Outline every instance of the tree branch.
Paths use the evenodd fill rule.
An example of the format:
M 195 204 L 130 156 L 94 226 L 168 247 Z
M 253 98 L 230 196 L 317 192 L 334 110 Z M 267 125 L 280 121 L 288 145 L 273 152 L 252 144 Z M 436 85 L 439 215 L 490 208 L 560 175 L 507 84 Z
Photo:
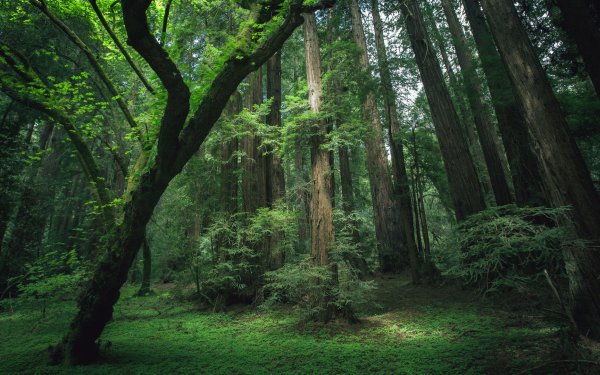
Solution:
M 27 90 L 17 90 L 18 85 L 13 82 L 7 82 L 6 74 L 0 73 L 0 90 L 2 91 L 13 100 L 33 109 L 43 113 L 62 125 L 75 149 L 82 168 L 87 177 L 94 196 L 98 204 L 102 206 L 102 211 L 105 220 L 109 221 L 113 215 L 109 206 L 110 202 L 108 191 L 91 152 L 69 117 L 54 108 L 43 100 L 34 96 L 30 93 L 26 93 Z M 51 88 L 44 85 L 40 79 L 33 75 L 31 69 L 25 70 L 19 66 L 8 52 L 9 48 L 0 43 L 0 57 L 4 58 L 5 64 L 0 63 L 0 66 L 7 64 L 17 75 L 25 85 L 27 87 L 33 88 L 35 92 L 43 91 L 45 96 L 52 92 Z
M 125 102 L 108 76 L 97 60 L 92 50 L 81 40 L 77 34 L 73 31 L 55 15 L 50 10 L 44 0 L 29 0 L 30 4 L 39 9 L 60 29 L 64 32 L 68 39 L 80 49 L 87 57 L 91 65 L 105 85 L 121 110 L 130 126 L 133 130 L 137 132 L 137 135 L 141 135 L 141 130 L 138 126 Z
M 110 26 L 106 20 L 97 4 L 97 0 L 89 0 L 90 3 L 93 9 L 101 23 L 119 50 L 123 55 L 130 66 L 142 82 L 145 87 L 151 94 L 155 95 L 156 93 L 154 89 L 144 76 L 140 69 L 135 62 L 131 57 Z

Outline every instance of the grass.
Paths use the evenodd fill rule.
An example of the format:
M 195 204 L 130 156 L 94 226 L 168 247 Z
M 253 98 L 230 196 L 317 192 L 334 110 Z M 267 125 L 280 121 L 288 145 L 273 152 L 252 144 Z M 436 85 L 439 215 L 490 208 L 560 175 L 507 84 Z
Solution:
M 428 288 L 411 286 L 403 279 L 379 279 L 376 299 L 382 306 L 373 306 L 360 314 L 362 324 L 352 325 L 338 322 L 326 325 L 303 322 L 300 312 L 284 307 L 268 311 L 241 309 L 226 313 L 202 312 L 193 303 L 174 300 L 168 290 L 158 290 L 157 295 L 143 298 L 133 297 L 134 288 L 125 288 L 121 299 L 115 308 L 114 319 L 107 327 L 102 336 L 103 357 L 100 363 L 84 367 L 66 368 L 46 365 L 45 349 L 59 340 L 75 310 L 74 304 L 69 302 L 53 303 L 42 318 L 39 306 L 23 306 L 0 314 L 0 374 L 268 374 L 349 374 L 370 373 L 393 374 L 509 374 L 548 359 L 557 349 L 557 328 L 544 320 L 523 316 L 523 312 L 509 311 L 452 287 Z

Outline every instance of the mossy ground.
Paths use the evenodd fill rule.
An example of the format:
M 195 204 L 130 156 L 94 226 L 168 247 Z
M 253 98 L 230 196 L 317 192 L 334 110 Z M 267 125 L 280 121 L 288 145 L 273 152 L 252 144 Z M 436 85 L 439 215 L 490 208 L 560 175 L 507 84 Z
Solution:
M 403 278 L 379 279 L 378 298 L 380 304 L 360 313 L 361 324 L 332 323 L 327 325 L 303 322 L 300 313 L 284 307 L 269 311 L 243 309 L 222 313 L 200 311 L 194 304 L 173 299 L 168 290 L 156 289 L 156 296 L 134 297 L 135 288 L 125 288 L 121 299 L 115 308 L 114 321 L 108 325 L 102 337 L 102 360 L 95 365 L 69 368 L 46 366 L 45 348 L 59 340 L 75 310 L 74 304 L 65 302 L 52 304 L 42 319 L 39 306 L 22 307 L 0 314 L 0 374 L 249 374 L 284 373 L 307 374 L 342 374 L 367 373 L 402 374 L 510 374 L 556 357 L 559 352 L 558 328 L 550 322 L 522 311 L 509 311 L 496 304 L 452 287 L 430 288 L 410 286 Z

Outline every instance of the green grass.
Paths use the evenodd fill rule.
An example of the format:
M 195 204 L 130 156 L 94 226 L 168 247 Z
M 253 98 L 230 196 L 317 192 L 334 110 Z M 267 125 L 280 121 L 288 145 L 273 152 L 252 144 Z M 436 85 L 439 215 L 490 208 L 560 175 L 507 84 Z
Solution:
M 193 304 L 175 300 L 164 290 L 155 296 L 140 298 L 132 297 L 134 290 L 126 287 L 115 310 L 114 321 L 109 324 L 102 336 L 102 362 L 90 366 L 66 368 L 47 366 L 45 349 L 59 340 L 75 310 L 73 303 L 61 302 L 49 307 L 43 319 L 37 306 L 21 307 L 0 314 L 0 374 L 217 374 L 342 374 L 367 373 L 396 374 L 503 374 L 527 367 L 544 356 L 556 346 L 556 328 L 537 319 L 523 320 L 518 313 L 510 313 L 470 295 L 451 288 L 429 289 L 404 285 L 404 280 L 381 280 L 377 298 L 381 304 L 361 313 L 362 324 L 352 325 L 337 323 L 325 325 L 303 322 L 299 313 L 288 308 L 265 311 L 249 309 L 226 313 L 200 312 Z

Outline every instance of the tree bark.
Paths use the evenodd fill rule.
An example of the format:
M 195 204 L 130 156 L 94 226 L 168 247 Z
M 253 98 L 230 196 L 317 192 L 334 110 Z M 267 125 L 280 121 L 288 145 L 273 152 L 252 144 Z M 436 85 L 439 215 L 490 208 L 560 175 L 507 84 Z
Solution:
M 310 206 L 311 238 L 311 258 L 316 266 L 329 266 L 329 252 L 334 244 L 333 211 L 331 196 L 331 183 L 330 176 L 332 172 L 329 162 L 329 152 L 323 148 L 327 127 L 324 120 L 318 120 L 316 132 L 310 138 L 311 158 L 311 168 L 312 190 Z M 308 98 L 311 110 L 315 114 L 319 114 L 322 101 L 321 66 L 320 50 L 315 16 L 311 13 L 304 15 L 304 35 L 305 55 L 308 89 Z M 318 320 L 328 321 L 331 317 L 333 311 L 328 298 L 318 302 L 321 306 Z M 336 275 L 332 275 L 332 280 L 336 279 Z
M 400 223 L 410 264 L 412 283 L 419 283 L 419 264 L 418 253 L 414 233 L 414 226 L 412 214 L 413 210 L 410 189 L 404 156 L 400 123 L 397 106 L 395 92 L 392 86 L 392 80 L 384 41 L 383 24 L 379 12 L 379 5 L 378 0 L 371 0 L 378 63 L 382 89 L 388 134 L 390 145 L 395 184 L 394 189 L 400 212 Z
M 267 97 L 271 99 L 271 105 L 269 114 L 267 117 L 267 122 L 270 126 L 277 127 L 281 127 L 281 105 L 282 101 L 281 80 L 281 52 L 277 52 L 274 56 L 269 59 L 267 63 Z M 278 153 L 275 153 L 270 149 L 266 157 L 267 171 L 266 175 L 267 181 L 267 203 L 270 207 L 285 196 L 285 182 L 283 166 L 281 158 Z M 280 268 L 284 263 L 284 254 L 278 246 L 280 235 L 276 229 L 271 235 L 269 239 L 268 269 L 273 270 Z
M 466 93 L 473 115 L 491 182 L 496 205 L 506 205 L 512 203 L 513 201 L 502 164 L 501 155 L 496 141 L 497 137 L 492 120 L 492 115 L 489 108 L 484 102 L 483 85 L 476 71 L 476 65 L 461 24 L 449 0 L 442 0 L 442 6 L 449 26 L 462 74 Z
M 147 240 L 145 237 L 142 244 L 143 262 L 143 268 L 141 285 L 139 290 L 137 293 L 138 296 L 146 296 L 152 293 L 150 288 L 151 278 L 152 265 L 151 256 L 151 249 Z
M 460 124 L 447 88 L 444 83 L 441 70 L 436 57 L 431 52 L 431 43 L 423 22 L 421 11 L 416 0 L 406 0 L 402 3 L 401 8 L 411 43 L 417 62 L 429 104 L 438 140 L 443 157 L 456 216 L 457 220 L 461 221 L 470 215 L 485 209 L 484 199 L 474 164 L 461 130 Z
M 380 118 L 373 90 L 369 88 L 362 99 L 363 118 L 370 124 L 371 134 L 367 135 L 365 143 L 367 154 L 367 168 L 369 177 L 374 215 L 375 232 L 378 243 L 379 266 L 381 272 L 400 272 L 408 263 L 408 253 L 406 247 L 401 245 L 405 242 L 398 228 L 401 228 L 398 206 L 393 192 L 392 183 L 387 163 L 387 157 L 383 141 L 383 136 Z M 360 11 L 357 0 L 350 0 L 350 6 L 352 21 L 352 27 L 354 40 L 360 51 L 359 60 L 360 68 L 365 74 L 369 74 L 369 65 L 365 35 Z
M 282 100 L 281 77 L 281 52 L 277 52 L 267 63 L 267 97 L 272 98 L 271 107 L 267 121 L 270 126 L 281 127 L 281 106 Z M 267 201 L 270 205 L 285 196 L 285 180 L 282 160 L 278 154 L 270 153 L 268 159 L 270 187 Z
M 489 88 L 503 143 L 506 150 L 517 204 L 521 206 L 529 205 L 534 206 L 547 205 L 543 194 L 539 163 L 535 154 L 533 153 L 531 139 L 522 111 L 515 97 L 506 69 L 503 64 L 479 4 L 479 0 L 463 0 L 465 10 L 473 35 Z
M 600 254 L 594 247 L 598 245 L 600 238 L 600 197 L 594 187 L 587 168 L 576 144 L 568 131 L 566 120 L 527 34 L 522 25 L 513 4 L 507 0 L 482 0 L 482 5 L 517 97 L 524 110 L 526 121 L 542 165 L 542 174 L 545 192 L 552 205 L 557 206 L 571 205 L 576 230 L 581 238 L 591 241 L 590 247 L 585 251 L 565 249 L 564 254 L 573 302 L 574 316 L 580 332 L 593 338 L 600 339 L 600 281 L 597 277 L 597 273 L 600 268 Z
M 492 184 L 486 166 L 484 154 L 475 131 L 474 120 L 471 113 L 468 111 L 465 96 L 464 89 L 461 85 L 456 75 L 448 54 L 446 42 L 437 26 L 431 5 L 427 2 L 424 2 L 425 14 L 429 19 L 429 23 L 433 33 L 433 41 L 437 44 L 449 82 L 449 90 L 454 94 L 454 102 L 461 120 L 471 153 L 474 160 L 475 164 L 485 195 L 493 194 Z
M 221 159 L 223 163 L 221 171 L 221 197 L 220 201 L 223 205 L 224 210 L 229 213 L 233 213 L 237 212 L 238 188 L 238 179 L 236 173 L 238 166 L 237 154 L 238 148 L 238 138 L 226 140 L 221 147 Z M 236 92 L 231 97 L 224 111 L 226 115 L 234 116 L 240 113 L 242 106 L 240 93 Z
M 241 143 L 241 148 L 244 154 L 242 161 L 243 168 L 242 183 L 243 211 L 252 214 L 259 208 L 267 206 L 266 165 L 266 161 L 264 155 L 259 149 L 261 142 L 258 136 L 253 133 L 253 129 L 247 129 L 251 133 L 242 138 Z M 254 105 L 262 104 L 262 78 L 261 69 L 256 70 L 248 76 L 249 86 L 244 96 L 244 107 L 252 112 Z

